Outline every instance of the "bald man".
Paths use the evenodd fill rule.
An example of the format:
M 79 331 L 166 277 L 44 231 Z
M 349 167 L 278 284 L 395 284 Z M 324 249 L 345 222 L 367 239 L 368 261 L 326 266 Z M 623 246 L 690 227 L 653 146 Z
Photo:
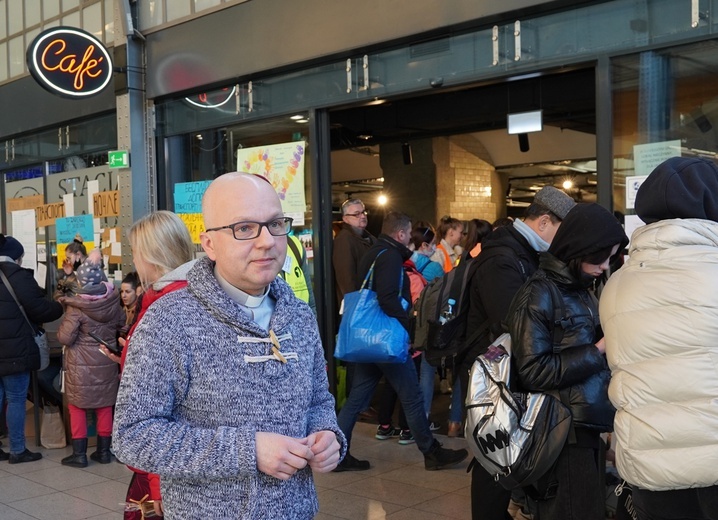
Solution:
M 283 266 L 292 219 L 284 216 L 277 194 L 265 178 L 233 172 L 215 179 L 205 193 L 202 204 L 206 230 L 200 238 L 207 257 L 199 260 L 187 275 L 188 287 L 165 296 L 150 307 L 134 334 L 117 401 L 114 446 L 118 457 L 129 465 L 161 475 L 165 516 L 172 519 L 209 518 L 265 518 L 310 519 L 319 509 L 311 472 L 331 472 L 346 452 L 346 440 L 336 422 L 333 398 L 328 390 L 323 352 L 314 315 L 307 304 L 295 297 L 290 287 L 277 275 Z

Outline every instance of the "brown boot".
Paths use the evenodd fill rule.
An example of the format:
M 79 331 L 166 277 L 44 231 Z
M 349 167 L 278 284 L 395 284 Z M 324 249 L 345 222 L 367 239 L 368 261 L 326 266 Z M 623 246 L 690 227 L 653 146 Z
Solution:
M 447 436 L 450 437 L 454 438 L 460 436 L 461 432 L 461 422 L 459 422 L 449 421 L 448 427 L 448 431 Z

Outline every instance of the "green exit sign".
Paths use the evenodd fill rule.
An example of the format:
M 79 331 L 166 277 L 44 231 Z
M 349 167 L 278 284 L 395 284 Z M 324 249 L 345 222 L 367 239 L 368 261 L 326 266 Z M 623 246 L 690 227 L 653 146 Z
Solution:
M 128 151 L 124 150 L 119 150 L 117 151 L 112 151 L 108 152 L 108 163 L 110 168 L 129 168 L 129 155 Z

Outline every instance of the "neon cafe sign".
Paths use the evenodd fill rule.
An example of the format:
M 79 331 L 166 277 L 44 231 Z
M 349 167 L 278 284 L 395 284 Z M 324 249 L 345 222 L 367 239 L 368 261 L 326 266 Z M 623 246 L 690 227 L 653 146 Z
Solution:
M 113 70 L 111 57 L 102 43 L 91 34 L 79 29 L 70 27 L 55 27 L 42 32 L 35 38 L 27 51 L 27 62 L 29 70 L 37 82 L 48 91 L 59 96 L 76 99 L 86 98 L 100 93 L 112 79 Z

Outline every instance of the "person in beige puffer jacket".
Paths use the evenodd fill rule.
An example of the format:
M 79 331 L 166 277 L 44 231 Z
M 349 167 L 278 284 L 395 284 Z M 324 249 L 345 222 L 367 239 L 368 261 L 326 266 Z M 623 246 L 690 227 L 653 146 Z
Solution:
M 110 450 L 112 425 L 112 408 L 115 402 L 119 384 L 118 365 L 107 357 L 99 348 L 98 341 L 91 337 L 90 332 L 111 344 L 116 344 L 118 332 L 125 323 L 125 315 L 120 304 L 120 296 L 118 290 L 106 280 L 101 265 L 101 256 L 99 250 L 94 250 L 77 270 L 77 277 L 80 288 L 78 294 L 60 298 L 60 302 L 67 308 L 58 332 L 58 339 L 64 346 L 64 386 L 69 408 L 72 437 L 73 454 L 63 459 L 61 464 L 73 467 L 87 467 L 87 426 L 86 411 L 94 408 L 97 419 L 97 450 L 91 455 L 91 459 L 104 464 L 112 462 Z

